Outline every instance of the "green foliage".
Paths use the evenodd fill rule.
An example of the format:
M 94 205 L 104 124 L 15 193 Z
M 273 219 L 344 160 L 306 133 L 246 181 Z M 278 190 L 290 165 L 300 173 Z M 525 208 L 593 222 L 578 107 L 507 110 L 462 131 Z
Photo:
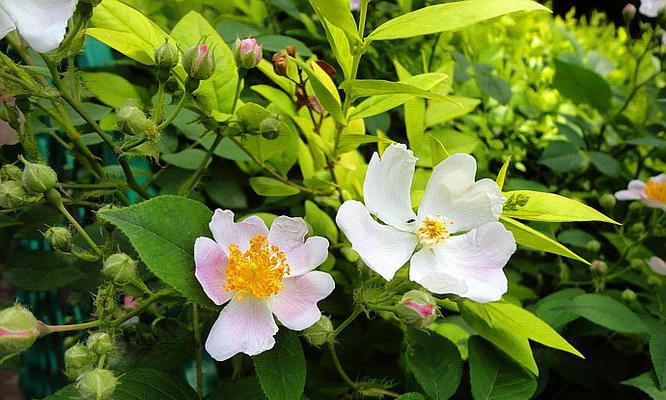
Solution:
M 287 330 L 281 330 L 276 338 L 276 344 L 274 348 L 269 351 L 253 357 L 256 372 L 264 392 L 269 400 L 286 400 L 300 398 L 304 391 L 306 376 L 306 364 L 305 359 L 300 341 L 296 334 Z

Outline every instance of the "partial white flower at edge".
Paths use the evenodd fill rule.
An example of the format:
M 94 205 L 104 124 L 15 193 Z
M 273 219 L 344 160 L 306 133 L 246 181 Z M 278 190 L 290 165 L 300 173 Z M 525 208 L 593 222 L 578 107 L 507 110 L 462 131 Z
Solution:
M 641 0 L 641 4 L 639 8 L 639 12 L 644 15 L 648 17 L 654 18 L 658 16 L 659 12 L 662 8 L 666 7 L 666 0 Z
M 650 257 L 647 261 L 648 266 L 652 269 L 652 271 L 659 275 L 664 276 L 666 276 L 666 261 L 665 261 L 659 257 L 655 256 Z
M 206 351 L 216 360 L 223 361 L 241 352 L 252 356 L 272 348 L 275 343 L 274 336 L 278 330 L 273 314 L 284 327 L 298 331 L 308 328 L 320 319 L 321 313 L 317 306 L 317 302 L 327 297 L 334 289 L 334 281 L 328 273 L 313 270 L 324 262 L 328 255 L 328 240 L 314 235 L 304 240 L 308 230 L 303 219 L 280 216 L 274 220 L 269 230 L 259 217 L 251 216 L 235 224 L 233 211 L 217 209 L 209 225 L 214 240 L 207 237 L 198 237 L 195 243 L 194 254 L 196 267 L 195 274 L 208 297 L 217 305 L 226 304 L 212 328 L 205 344 Z
M 497 184 L 488 178 L 475 182 L 476 160 L 469 154 L 453 154 L 434 168 L 417 214 L 413 211 L 410 198 L 410 189 L 417 159 L 403 144 L 394 144 L 388 147 L 381 158 L 375 152 L 369 164 L 363 188 L 365 204 L 357 201 L 346 201 L 339 209 L 336 221 L 351 243 L 353 248 L 368 266 L 387 280 L 391 280 L 395 274 L 406 262 L 410 261 L 409 278 L 433 293 L 458 295 L 480 302 L 498 301 L 507 290 L 507 278 L 502 270 L 517 247 L 512 234 L 498 221 L 505 200 Z M 384 223 L 374 220 L 371 213 Z
M 10 32 L 17 30 L 23 39 L 37 52 L 44 53 L 57 48 L 60 44 L 64 37 L 68 21 L 72 16 L 78 0 L 0 0 L 0 39 L 4 38 Z
M 642 200 L 644 204 L 648 207 L 666 210 L 666 174 L 660 174 L 650 178 L 645 182 L 638 180 L 631 180 L 628 185 L 627 189 L 616 192 L 615 195 L 616 199 L 623 201 L 632 200 Z

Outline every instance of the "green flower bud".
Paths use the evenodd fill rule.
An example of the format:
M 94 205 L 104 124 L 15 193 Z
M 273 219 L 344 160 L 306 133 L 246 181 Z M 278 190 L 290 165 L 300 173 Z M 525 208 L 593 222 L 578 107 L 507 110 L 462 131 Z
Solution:
M 396 306 L 396 315 L 401 321 L 407 325 L 418 328 L 423 328 L 430 324 L 437 318 L 438 310 L 435 299 L 429 293 L 418 290 L 411 290 L 403 295 L 402 299 Z
M 68 252 L 71 248 L 72 233 L 66 228 L 62 227 L 50 227 L 44 234 L 45 239 L 50 243 L 52 247 L 58 250 Z
M 96 358 L 89 348 L 79 342 L 66 351 L 64 355 L 65 367 L 65 373 L 70 380 L 75 380 L 82 374 L 93 369 Z
M 261 134 L 265 139 L 271 140 L 278 139 L 281 127 L 281 123 L 279 119 L 273 116 L 269 116 L 260 123 L 259 130 Z
M 647 284 L 651 286 L 660 286 L 662 285 L 662 281 L 661 280 L 658 276 L 654 275 L 650 275 L 647 279 Z
M 158 68 L 162 70 L 169 71 L 177 65 L 179 61 L 179 51 L 177 47 L 173 44 L 165 40 L 165 43 L 159 47 L 155 49 L 154 53 L 155 63 Z
M 0 183 L 0 208 L 10 209 L 17 208 L 25 204 L 28 200 L 28 196 L 21 182 L 15 181 L 8 181 Z
M 608 268 L 607 264 L 603 261 L 599 260 L 593 260 L 590 266 L 590 270 L 594 273 L 601 274 L 605 274 L 608 272 Z
M 110 400 L 117 385 L 117 380 L 111 371 L 99 368 L 88 372 L 81 376 L 76 385 L 79 395 L 82 400 Z
M 0 169 L 0 181 L 9 181 L 7 180 L 21 181 L 21 177 L 22 171 L 19 167 L 13 164 L 4 164 Z
M 104 262 L 102 273 L 107 278 L 118 285 L 123 286 L 138 280 L 137 262 L 125 253 L 117 253 L 108 257 Z
M 644 232 L 645 230 L 645 226 L 643 223 L 639 222 L 635 223 L 630 227 L 630 232 L 637 234 L 640 234 Z
M 591 240 L 587 242 L 586 246 L 587 250 L 591 252 L 596 253 L 600 250 L 601 246 L 601 244 L 599 241 L 595 240 Z
M 202 42 L 189 48 L 184 52 L 183 59 L 183 65 L 188 75 L 192 80 L 197 81 L 206 80 L 212 77 L 215 72 L 216 64 L 214 53 L 214 51 L 206 44 Z
M 56 186 L 57 182 L 57 173 L 47 165 L 40 163 L 33 163 L 26 160 L 21 156 L 18 158 L 24 163 L 24 167 L 21 178 L 24 187 L 31 192 L 42 193 Z
M 25 351 L 33 345 L 39 335 L 39 323 L 32 313 L 27 309 L 19 305 L 0 310 L 0 353 L 13 353 Z
M 637 294 L 632 290 L 628 288 L 622 292 L 622 297 L 624 301 L 631 302 L 636 301 L 637 297 Z
M 323 345 L 333 339 L 333 331 L 334 331 L 331 320 L 326 316 L 322 316 L 319 321 L 314 324 L 302 332 L 303 337 L 311 344 L 318 347 Z
M 607 194 L 602 195 L 599 201 L 600 205 L 606 209 L 610 210 L 614 207 L 616 203 L 616 199 L 614 195 L 609 193 L 605 193 Z
M 98 332 L 89 336 L 87 340 L 87 345 L 89 349 L 93 352 L 98 355 L 110 354 L 113 350 L 114 345 L 112 337 L 108 333 L 102 332 Z
M 626 24 L 632 23 L 631 22 L 635 16 L 637 11 L 635 6 L 633 4 L 629 3 L 627 4 L 626 4 L 622 11 L 622 16 Z
M 128 104 L 119 109 L 116 114 L 118 128 L 124 133 L 130 136 L 145 136 L 150 137 L 155 136 L 157 132 L 157 128 L 154 122 L 147 117 L 145 113 L 130 101 Z
M 629 210 L 633 212 L 636 212 L 640 210 L 644 207 L 642 201 L 632 201 L 629 206 Z
M 630 260 L 630 267 L 633 269 L 638 269 L 642 268 L 645 264 L 645 261 L 642 259 L 638 258 L 634 258 Z

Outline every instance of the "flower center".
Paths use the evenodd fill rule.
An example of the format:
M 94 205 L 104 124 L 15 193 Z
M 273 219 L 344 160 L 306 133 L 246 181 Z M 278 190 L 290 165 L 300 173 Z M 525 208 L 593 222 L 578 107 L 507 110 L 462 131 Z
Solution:
M 250 240 L 250 248 L 242 253 L 236 244 L 230 245 L 224 290 L 237 292 L 236 298 L 240 300 L 248 294 L 255 297 L 266 298 L 279 292 L 284 286 L 281 281 L 290 271 L 285 255 L 277 246 L 270 246 L 265 235 L 257 235 Z
M 652 180 L 648 180 L 646 183 L 645 194 L 648 199 L 655 200 L 661 203 L 666 203 L 666 182 L 656 182 Z
M 433 217 L 429 216 L 422 221 L 416 231 L 417 236 L 421 245 L 427 248 L 432 248 L 449 238 L 449 233 L 447 228 L 447 224 L 439 214 L 438 214 Z M 452 220 L 447 223 L 452 224 Z

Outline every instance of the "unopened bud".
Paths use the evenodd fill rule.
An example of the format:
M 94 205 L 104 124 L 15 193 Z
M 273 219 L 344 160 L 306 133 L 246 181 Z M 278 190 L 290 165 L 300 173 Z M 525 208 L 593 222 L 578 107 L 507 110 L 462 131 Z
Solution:
M 652 271 L 659 275 L 664 276 L 666 276 L 666 262 L 661 258 L 656 256 L 652 256 L 651 258 L 647 260 L 648 267 L 649 266 L 652 270 Z
M 42 193 L 56 186 L 57 182 L 57 175 L 53 169 L 42 163 L 35 163 L 29 162 L 19 155 L 19 160 L 23 161 L 24 167 L 21 177 L 23 185 L 29 191 L 37 193 Z
M 643 202 L 639 201 L 634 201 L 630 203 L 629 208 L 630 211 L 635 212 L 639 211 L 639 210 L 643 209 Z
M 166 42 L 159 47 L 155 49 L 154 53 L 155 63 L 158 68 L 165 71 L 169 71 L 177 65 L 179 61 L 179 52 L 178 48 L 167 40 Z
M 216 64 L 214 52 L 208 45 L 202 42 L 187 49 L 183 56 L 183 65 L 188 75 L 192 80 L 197 81 L 206 80 L 212 77 L 215 72 Z
M 317 322 L 302 332 L 303 337 L 311 344 L 318 347 L 323 345 L 333 339 L 333 331 L 334 331 L 331 320 L 326 316 L 322 316 Z
M 248 69 L 254 68 L 262 59 L 262 47 L 255 38 L 242 39 L 238 38 L 235 43 L 234 50 L 234 56 L 237 66 L 241 68 Z
M 633 269 L 639 269 L 644 266 L 645 262 L 643 259 L 638 258 L 634 258 L 630 260 L 630 267 Z
M 633 4 L 629 3 L 627 4 L 626 4 L 622 11 L 622 15 L 625 22 L 625 23 L 629 24 L 633 19 L 635 16 L 637 11 L 636 8 Z
M 657 276 L 652 275 L 647 277 L 647 284 L 651 286 L 661 286 L 662 284 L 662 283 L 661 279 Z
M 636 300 L 637 298 L 637 294 L 632 290 L 628 288 L 622 292 L 622 299 L 628 302 L 632 302 Z
M 6 181 L 10 180 L 21 181 L 21 176 L 22 172 L 21 168 L 13 164 L 4 164 L 0 169 L 0 181 Z
M 72 235 L 70 231 L 66 228 L 62 227 L 50 227 L 44 234 L 45 239 L 50 243 L 52 247 L 58 250 L 65 252 L 71 250 L 71 245 Z
M 616 202 L 616 199 L 614 195 L 609 193 L 605 193 L 607 194 L 602 195 L 599 201 L 600 205 L 606 209 L 611 209 L 615 206 Z
M 601 248 L 601 244 L 599 241 L 595 240 L 591 240 L 587 242 L 586 246 L 587 250 L 593 253 L 597 253 L 600 249 Z
M 130 101 L 128 104 L 119 109 L 116 114 L 118 128 L 124 133 L 131 136 L 142 136 L 151 137 L 156 135 L 157 129 L 154 122 L 148 118 L 144 112 L 136 106 L 134 102 Z
M 32 313 L 27 309 L 19 305 L 0 310 L 0 353 L 15 353 L 24 351 L 31 347 L 39 335 L 39 323 Z
M 93 369 L 96 358 L 89 348 L 81 343 L 77 343 L 66 351 L 64 355 L 65 367 L 65 373 L 70 380 L 75 380 L 82 374 Z
M 104 262 L 102 272 L 104 276 L 118 285 L 123 286 L 138 280 L 137 262 L 125 253 L 117 253 L 108 257 Z
M 277 139 L 279 136 L 281 125 L 282 124 L 279 119 L 273 116 L 269 116 L 260 123 L 259 130 L 261 134 L 265 139 L 272 140 Z
M 595 260 L 591 263 L 590 268 L 590 270 L 594 273 L 601 274 L 605 274 L 608 272 L 608 268 L 607 264 L 603 261 L 599 260 Z
M 281 51 L 276 53 L 272 57 L 272 63 L 274 72 L 278 75 L 286 77 L 288 76 L 287 71 L 289 63 L 289 59 L 285 51 Z
M 25 204 L 28 200 L 28 196 L 25 189 L 21 183 L 17 181 L 6 181 L 0 183 L 0 207 L 6 209 L 10 209 L 17 208 Z
M 437 308 L 435 299 L 428 293 L 418 290 L 411 290 L 403 295 L 401 300 L 396 307 L 396 315 L 401 321 L 410 326 L 420 328 L 427 326 L 437 318 Z
M 284 49 L 289 56 L 295 58 L 297 54 L 297 51 L 295 46 L 293 45 L 289 45 Z
M 645 226 L 643 223 L 639 222 L 635 223 L 630 227 L 630 232 L 637 234 L 640 234 L 644 232 L 645 230 Z
M 85 374 L 80 377 L 76 385 L 79 395 L 82 400 L 110 400 L 117 385 L 117 380 L 111 371 L 99 368 L 85 373 Z
M 94 353 L 98 355 L 106 355 L 110 354 L 113 350 L 113 340 L 109 334 L 104 332 L 98 332 L 89 336 L 87 340 L 87 347 Z

